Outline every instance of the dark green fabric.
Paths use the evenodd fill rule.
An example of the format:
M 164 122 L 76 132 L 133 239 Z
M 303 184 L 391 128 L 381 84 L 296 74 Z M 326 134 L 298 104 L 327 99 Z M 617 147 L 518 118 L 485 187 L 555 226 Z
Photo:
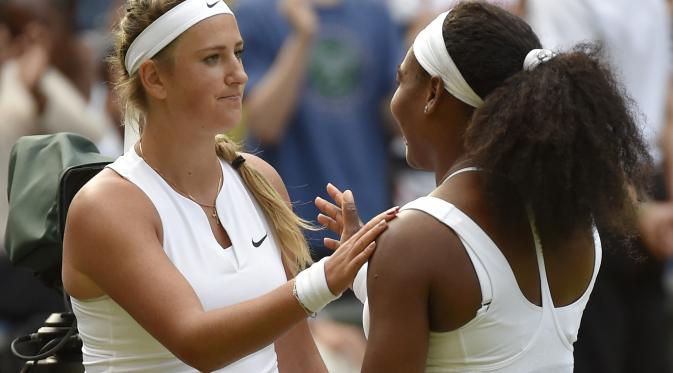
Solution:
M 59 184 L 64 171 L 71 167 L 89 163 L 110 161 L 110 158 L 100 155 L 95 145 L 89 140 L 79 135 L 68 133 L 60 133 L 48 135 L 26 136 L 19 139 L 12 149 L 10 158 L 8 186 L 9 212 L 5 241 L 5 248 L 12 265 L 25 267 L 39 273 L 55 266 L 60 267 L 62 255 L 61 233 L 59 227 Z

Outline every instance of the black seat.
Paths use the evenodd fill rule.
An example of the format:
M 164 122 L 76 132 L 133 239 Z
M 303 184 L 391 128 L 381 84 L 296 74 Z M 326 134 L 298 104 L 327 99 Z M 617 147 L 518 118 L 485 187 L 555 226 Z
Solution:
M 59 190 L 59 227 L 62 241 L 64 235 L 67 212 L 72 201 L 77 192 L 91 179 L 112 162 L 99 162 L 75 166 L 67 169 L 63 174 L 60 181 Z

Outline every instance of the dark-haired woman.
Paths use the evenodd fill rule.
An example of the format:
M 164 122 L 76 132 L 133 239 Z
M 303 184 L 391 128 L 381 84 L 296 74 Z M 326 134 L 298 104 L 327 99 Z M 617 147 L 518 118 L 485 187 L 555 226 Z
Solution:
M 419 34 L 398 71 L 399 86 L 390 106 L 406 139 L 408 164 L 436 173 L 437 187 L 430 195 L 409 203 L 378 241 L 378 250 L 369 263 L 364 325 L 369 337 L 363 372 L 573 372 L 573 347 L 584 308 L 589 298 L 600 265 L 602 248 L 595 226 L 628 231 L 634 229 L 634 201 L 628 189 L 641 193 L 650 159 L 615 79 L 587 48 L 560 55 L 542 49 L 538 39 L 525 22 L 497 7 L 481 2 L 465 2 L 438 17 Z M 335 230 L 342 229 L 339 209 L 323 200 L 316 200 L 324 215 L 318 219 Z M 341 192 L 328 187 L 338 204 Z M 362 293 L 360 275 L 354 287 Z

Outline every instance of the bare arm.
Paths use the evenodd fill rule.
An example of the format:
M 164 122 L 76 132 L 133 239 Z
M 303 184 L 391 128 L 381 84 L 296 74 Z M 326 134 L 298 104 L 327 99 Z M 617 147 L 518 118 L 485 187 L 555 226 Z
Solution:
M 275 348 L 278 358 L 279 371 L 282 373 L 303 373 L 313 373 L 328 372 L 326 367 L 312 337 L 307 321 L 304 320 L 275 341 Z
M 181 360 L 202 371 L 209 371 L 228 364 L 272 342 L 275 336 L 279 335 L 304 318 L 306 313 L 291 295 L 291 282 L 261 297 L 229 307 L 206 312 L 190 285 L 165 255 L 158 239 L 154 208 L 135 186 L 120 180 L 107 180 L 94 186 L 99 190 L 84 190 L 75 198 L 68 214 L 64 246 L 64 260 L 90 279 L 132 316 L 152 335 Z M 116 203 L 100 203 L 99 195 L 107 195 L 108 200 Z
M 247 96 L 245 101 L 247 117 L 246 122 L 251 131 L 262 143 L 271 144 L 278 143 L 283 136 L 289 119 L 293 112 L 302 86 L 312 39 L 317 27 L 317 18 L 310 4 L 305 0 L 283 0 L 280 4 L 282 11 L 292 25 L 293 31 L 285 41 L 271 68 L 261 80 Z
M 161 226 L 157 213 L 152 204 L 136 186 L 122 179 L 109 170 L 105 170 L 77 194 L 69 210 L 64 246 L 64 272 L 73 267 L 80 275 L 94 283 L 103 293 L 107 294 L 123 308 L 146 330 L 175 355 L 186 363 L 202 371 L 211 371 L 233 362 L 267 345 L 307 316 L 292 294 L 292 282 L 287 283 L 263 296 L 225 308 L 205 311 L 191 286 L 165 255 L 159 239 Z M 344 290 L 371 253 L 371 249 L 363 249 L 386 227 L 372 222 L 369 227 L 377 227 L 353 239 L 359 242 L 352 250 L 338 250 L 326 264 L 331 266 L 326 271 L 330 288 L 339 293 Z M 72 286 L 72 278 L 64 275 L 66 289 Z
M 397 220 L 391 223 L 390 230 L 378 240 L 379 251 L 369 260 L 368 295 L 371 322 L 368 342 L 362 372 L 398 372 L 411 373 L 424 371 L 427 352 L 429 325 L 428 317 L 429 281 L 425 264 L 427 258 L 415 249 L 422 245 L 417 241 L 415 227 L 409 222 L 409 213 L 401 213 Z

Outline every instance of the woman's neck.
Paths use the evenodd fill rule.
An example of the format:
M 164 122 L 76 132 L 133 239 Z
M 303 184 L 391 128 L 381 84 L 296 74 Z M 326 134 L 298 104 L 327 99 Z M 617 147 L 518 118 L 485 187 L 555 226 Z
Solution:
M 192 127 L 184 124 L 153 121 L 149 116 L 142 136 L 135 149 L 151 167 L 158 171 L 168 181 L 183 191 L 195 196 L 210 197 L 217 188 L 221 173 L 219 159 L 216 153 L 215 140 L 215 135 L 202 130 L 196 124 Z
M 464 168 L 473 167 L 478 167 L 478 165 L 472 160 L 463 155 L 463 156 L 457 158 L 450 162 L 446 162 L 441 166 L 437 168 L 435 172 L 436 184 L 438 186 L 442 184 L 452 173 Z

